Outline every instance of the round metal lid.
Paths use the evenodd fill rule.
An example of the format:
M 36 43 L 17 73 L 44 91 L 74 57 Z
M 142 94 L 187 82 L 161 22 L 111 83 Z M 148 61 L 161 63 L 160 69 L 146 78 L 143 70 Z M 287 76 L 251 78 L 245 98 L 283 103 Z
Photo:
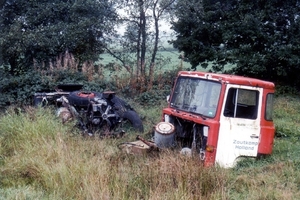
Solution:
M 162 134 L 167 134 L 165 135 L 173 133 L 175 129 L 173 125 L 174 124 L 172 124 L 168 122 L 161 122 L 157 124 L 155 128 L 156 131 Z

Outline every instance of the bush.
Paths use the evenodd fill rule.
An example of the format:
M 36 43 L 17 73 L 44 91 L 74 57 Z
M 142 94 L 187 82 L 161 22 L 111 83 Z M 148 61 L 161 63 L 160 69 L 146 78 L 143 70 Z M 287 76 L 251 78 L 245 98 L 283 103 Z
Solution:
M 46 71 L 37 68 L 29 70 L 17 76 L 13 76 L 3 71 L 0 76 L 0 107 L 5 107 L 9 105 L 32 105 L 34 93 L 44 91 L 53 91 L 56 86 L 60 84 L 81 84 L 85 87 L 83 89 L 87 91 L 94 91 L 101 92 L 107 90 L 115 91 L 118 95 L 135 100 L 143 105 L 155 105 L 166 99 L 166 96 L 169 95 L 172 85 L 177 74 L 178 70 L 167 71 L 155 76 L 151 89 L 146 90 L 141 93 L 136 87 L 140 87 L 139 85 L 133 86 L 131 81 L 129 81 L 130 77 L 126 76 L 121 76 L 114 79 L 109 78 L 105 79 L 96 72 L 93 77 L 90 73 L 80 72 L 77 70 L 66 68 L 55 68 Z M 135 94 L 135 98 L 131 98 L 134 96 Z
M 299 91 L 294 87 L 283 85 L 276 85 L 276 94 L 279 95 L 299 95 Z
M 167 95 L 171 94 L 169 90 L 150 90 L 152 91 L 147 91 L 143 93 L 136 96 L 135 100 L 141 104 L 141 105 L 150 106 L 160 105 L 160 104 L 162 100 L 166 100 Z
M 106 88 L 109 84 L 104 81 L 100 80 L 93 81 L 89 82 L 86 75 L 80 72 L 74 72 L 66 70 L 63 70 L 46 73 L 37 72 L 32 70 L 17 76 L 13 76 L 7 73 L 2 73 L 0 76 L 0 107 L 5 107 L 11 105 L 32 105 L 33 96 L 36 92 L 47 91 L 53 91 L 57 85 L 62 84 L 71 84 L 69 83 L 83 84 L 85 90 L 102 91 Z
M 43 89 L 48 89 L 51 82 L 47 79 L 42 79 L 42 78 L 38 73 L 31 71 L 30 73 L 30 71 L 18 76 L 12 76 L 8 74 L 2 74 L 0 82 L 0 105 L 1 107 L 14 104 L 21 104 L 26 105 L 31 104 L 33 94 L 37 91 L 39 91 Z

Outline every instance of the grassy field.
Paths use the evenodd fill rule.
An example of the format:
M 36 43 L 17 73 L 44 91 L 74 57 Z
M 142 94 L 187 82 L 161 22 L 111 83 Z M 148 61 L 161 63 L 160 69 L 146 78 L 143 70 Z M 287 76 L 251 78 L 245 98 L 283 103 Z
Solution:
M 122 139 L 112 139 L 84 138 L 73 128 L 73 124 L 62 125 L 50 109 L 38 109 L 28 108 L 26 112 L 19 112 L 15 109 L 8 111 L 0 117 L 0 199 L 93 199 L 176 199 L 180 200 L 201 199 L 207 200 L 216 199 L 245 199 L 254 200 L 273 199 L 288 200 L 300 198 L 300 123 L 300 98 L 285 96 L 280 96 L 275 98 L 275 122 L 279 137 L 275 137 L 275 144 L 272 156 L 261 160 L 246 159 L 242 161 L 233 169 L 224 169 L 217 167 L 203 168 L 197 159 L 192 159 L 180 156 L 176 151 L 165 151 L 156 156 L 134 156 L 123 153 L 117 146 L 121 143 L 127 141 L 133 141 L 138 133 L 131 131 Z M 164 101 L 156 107 L 143 107 L 137 104 L 133 105 L 144 118 L 144 125 L 147 132 L 151 132 L 152 128 L 160 119 L 161 109 L 167 105 Z

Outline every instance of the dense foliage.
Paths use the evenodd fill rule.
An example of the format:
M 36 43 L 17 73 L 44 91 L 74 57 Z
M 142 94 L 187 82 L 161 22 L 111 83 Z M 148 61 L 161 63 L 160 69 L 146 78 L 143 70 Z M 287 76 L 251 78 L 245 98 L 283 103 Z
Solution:
M 172 42 L 176 48 L 185 53 L 185 59 L 191 63 L 195 70 L 200 63 L 204 68 L 209 60 L 214 62 L 214 71 L 222 71 L 225 64 L 230 63 L 237 64 L 232 70 L 226 72 L 235 73 L 241 75 L 250 76 L 287 84 L 294 86 L 299 85 L 300 81 L 298 75 L 300 71 L 299 64 L 300 36 L 299 32 L 300 28 L 300 20 L 299 16 L 300 6 L 299 2 L 295 0 L 286 1 L 276 0 L 267 1 L 259 0 L 234 0 L 220 1 L 216 0 L 190 1 L 180 0 L 176 6 L 176 20 L 172 24 L 177 36 Z
M 12 105 L 20 106 L 29 105 L 33 105 L 33 97 L 36 92 L 41 92 L 54 91 L 57 85 L 62 84 L 68 84 L 72 83 L 81 84 L 84 86 L 84 90 L 89 91 L 98 91 L 100 92 L 108 88 L 114 89 L 115 87 L 114 83 L 110 83 L 105 80 L 98 79 L 91 81 L 88 80 L 88 76 L 80 72 L 73 72 L 69 70 L 58 70 L 51 73 L 46 74 L 46 75 L 39 72 L 33 71 L 27 71 L 18 76 L 7 73 L 0 71 L 0 109 Z
M 117 92 L 118 95 L 128 99 L 135 100 L 141 104 L 147 106 L 152 105 L 158 105 L 161 100 L 165 100 L 166 96 L 170 94 L 172 82 L 178 71 L 176 70 L 165 72 L 159 75 L 156 75 L 153 84 L 153 90 L 146 91 L 141 93 L 136 91 L 138 86 L 130 85 L 127 77 L 117 76 L 113 77 L 114 79 L 108 77 L 104 78 L 97 76 L 93 79 L 89 79 L 89 74 L 77 71 L 56 69 L 56 70 L 47 72 L 47 73 L 40 71 L 27 71 L 18 76 L 7 73 L 3 70 L 0 70 L 0 108 L 6 108 L 11 105 L 23 106 L 28 105 L 33 105 L 33 97 L 36 92 L 41 92 L 54 91 L 57 85 L 64 84 L 82 84 L 85 91 L 93 91 L 102 92 L 106 90 L 111 90 Z
M 25 0 L 8 0 L 0 5 L 0 30 L 0 54 L 5 66 L 8 66 L 10 73 L 17 73 L 33 65 L 33 58 L 38 62 L 44 62 L 48 64 L 49 60 L 54 58 L 67 50 L 74 55 L 81 62 L 88 60 L 95 60 L 103 50 L 105 43 L 105 34 L 109 34 L 113 32 L 113 28 L 116 18 L 116 14 L 114 10 L 113 5 L 110 1 L 106 0 L 97 1 L 89 0 L 44 0 L 40 1 L 36 0 L 29 1 Z

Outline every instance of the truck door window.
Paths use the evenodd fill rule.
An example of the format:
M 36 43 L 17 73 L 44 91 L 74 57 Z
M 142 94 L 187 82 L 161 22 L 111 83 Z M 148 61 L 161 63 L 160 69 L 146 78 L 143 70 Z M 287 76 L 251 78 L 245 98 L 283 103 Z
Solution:
M 258 102 L 259 92 L 255 90 L 251 90 L 235 88 L 229 88 L 224 111 L 224 116 L 229 117 L 238 118 L 255 119 L 257 118 Z
M 186 77 L 180 77 L 177 81 L 171 98 L 172 98 L 170 102 L 170 106 L 176 109 L 203 115 L 209 117 L 214 117 L 216 112 L 217 106 L 219 99 L 221 88 L 221 84 L 218 82 L 205 79 Z
M 266 104 L 265 119 L 269 121 L 272 121 L 273 119 L 273 103 L 274 99 L 273 98 L 274 94 L 272 93 L 268 93 L 270 94 L 267 94 Z

